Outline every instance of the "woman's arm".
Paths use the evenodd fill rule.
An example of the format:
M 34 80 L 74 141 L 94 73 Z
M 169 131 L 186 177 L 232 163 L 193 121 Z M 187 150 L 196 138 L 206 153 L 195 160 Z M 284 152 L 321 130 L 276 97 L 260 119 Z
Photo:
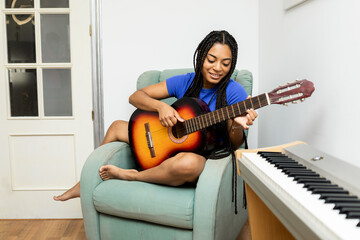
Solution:
M 170 127 L 176 124 L 177 121 L 184 121 L 177 112 L 176 110 L 167 104 L 159 100 L 169 97 L 169 94 L 167 88 L 166 81 L 164 81 L 159 83 L 152 85 L 136 91 L 129 98 L 129 102 L 137 108 L 147 111 L 157 111 L 159 114 L 159 119 L 164 127 Z

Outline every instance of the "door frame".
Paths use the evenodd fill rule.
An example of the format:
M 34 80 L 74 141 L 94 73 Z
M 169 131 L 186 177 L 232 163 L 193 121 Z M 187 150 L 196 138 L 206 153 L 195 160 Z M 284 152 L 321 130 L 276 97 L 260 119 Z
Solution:
M 102 39 L 101 37 L 102 33 L 101 29 L 102 25 L 102 4 L 100 0 L 91 0 L 91 22 L 90 31 L 92 42 L 92 71 L 93 93 L 93 109 L 94 143 L 95 148 L 99 146 L 103 140 L 104 136 L 104 126 L 103 87 L 103 64 Z

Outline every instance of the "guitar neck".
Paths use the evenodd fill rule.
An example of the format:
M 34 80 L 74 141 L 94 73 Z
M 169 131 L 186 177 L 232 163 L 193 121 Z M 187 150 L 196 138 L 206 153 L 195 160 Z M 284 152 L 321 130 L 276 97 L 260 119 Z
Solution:
M 227 120 L 245 114 L 247 110 L 252 109 L 257 109 L 269 105 L 270 103 L 268 99 L 267 93 L 265 93 L 252 98 L 250 98 L 245 100 L 217 110 L 186 120 L 184 123 L 186 131 L 186 134 L 189 134 Z

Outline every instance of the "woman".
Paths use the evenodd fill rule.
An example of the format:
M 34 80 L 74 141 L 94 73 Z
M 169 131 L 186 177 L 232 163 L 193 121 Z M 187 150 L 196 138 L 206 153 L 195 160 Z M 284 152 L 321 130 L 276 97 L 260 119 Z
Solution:
M 179 98 L 186 96 L 200 98 L 208 104 L 211 111 L 245 100 L 248 96 L 240 84 L 230 79 L 237 63 L 237 44 L 234 38 L 226 31 L 213 31 L 204 38 L 196 49 L 193 60 L 195 72 L 170 78 L 160 83 L 146 87 L 135 92 L 129 98 L 130 103 L 136 107 L 148 111 L 158 111 L 161 124 L 165 127 L 172 127 L 179 121 L 184 121 L 175 109 L 160 100 L 172 96 Z M 102 166 L 99 170 L 100 177 L 104 180 L 112 179 L 133 180 L 174 186 L 178 186 L 187 183 L 195 183 L 203 170 L 207 157 L 195 153 L 181 152 L 163 162 L 155 167 L 141 171 L 133 169 L 122 169 L 112 165 Z M 217 125 L 219 145 L 223 148 L 222 153 L 230 154 L 244 142 L 244 129 L 248 129 L 257 116 L 256 111 L 249 109 L 246 116 L 240 116 Z M 119 120 L 114 122 L 108 130 L 102 144 L 117 141 L 129 143 L 128 130 L 128 122 Z M 80 196 L 80 182 L 60 196 L 53 197 L 55 201 L 63 201 Z

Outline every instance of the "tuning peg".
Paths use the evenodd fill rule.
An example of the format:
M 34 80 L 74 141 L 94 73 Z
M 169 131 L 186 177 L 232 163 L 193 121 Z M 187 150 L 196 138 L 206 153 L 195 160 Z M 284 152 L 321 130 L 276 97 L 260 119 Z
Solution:
M 289 105 L 287 103 L 283 103 L 283 105 L 287 107 Z
M 305 98 L 300 99 L 301 102 L 304 102 L 305 100 Z
M 292 101 L 292 104 L 297 104 L 297 101 Z

